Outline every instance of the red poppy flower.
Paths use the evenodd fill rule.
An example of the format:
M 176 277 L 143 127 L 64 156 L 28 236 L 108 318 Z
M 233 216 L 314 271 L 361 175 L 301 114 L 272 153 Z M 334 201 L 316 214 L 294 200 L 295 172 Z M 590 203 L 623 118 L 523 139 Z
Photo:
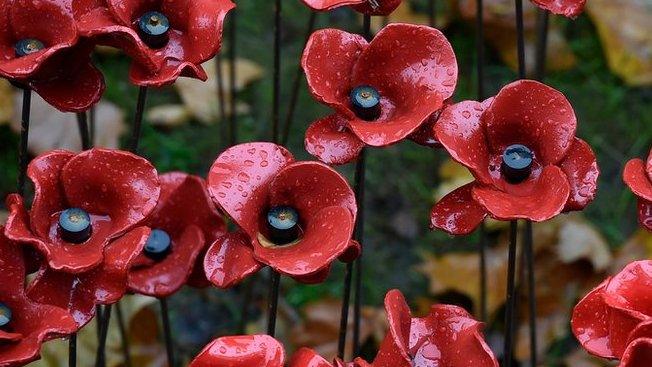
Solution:
M 396 143 L 416 132 L 432 114 L 441 109 L 444 101 L 452 95 L 456 86 L 458 69 L 455 55 L 450 44 L 443 34 L 434 28 L 405 24 L 390 24 L 379 32 L 369 44 L 361 36 L 334 29 L 319 30 L 311 35 L 303 54 L 302 62 L 311 92 L 316 99 L 334 109 L 336 113 L 313 123 L 306 133 L 305 144 L 307 151 L 328 164 L 341 164 L 354 160 L 365 145 L 376 146 L 385 146 Z
M 649 338 L 647 337 L 636 339 L 629 345 L 623 356 L 620 367 L 639 367 L 652 365 L 652 333 Z
M 10 212 L 5 233 L 10 239 L 36 247 L 44 256 L 50 269 L 72 273 L 82 273 L 97 266 L 102 262 L 106 245 L 141 222 L 155 207 L 159 196 L 160 188 L 156 169 L 146 160 L 128 152 L 100 149 L 93 149 L 77 154 L 60 150 L 49 152 L 34 159 L 29 165 L 27 174 L 35 186 L 35 197 L 30 212 L 25 209 L 22 198 L 15 194 L 9 195 L 6 202 Z
M 556 14 L 571 18 L 575 18 L 581 14 L 584 10 L 586 4 L 586 0 L 531 0 L 533 3 L 541 8 Z
M 147 0 L 79 0 L 74 4 L 81 34 L 94 40 L 99 43 L 120 48 L 135 59 L 130 72 L 131 81 L 137 85 L 158 87 L 171 84 L 179 77 L 184 76 L 206 80 L 207 76 L 201 64 L 211 59 L 218 53 L 221 46 L 223 22 L 226 15 L 236 5 L 230 0 Z
M 54 270 L 47 267 L 43 267 L 28 288 L 27 293 L 30 299 L 68 309 L 77 324 L 80 328 L 87 324 L 94 316 L 97 305 L 108 305 L 116 303 L 122 298 L 127 290 L 127 280 L 128 272 L 137 257 L 142 251 L 151 231 L 146 227 L 138 227 L 114 241 L 106 247 L 104 259 L 102 263 L 96 267 L 83 273 L 73 274 Z
M 87 42 L 80 42 L 74 18 L 70 9 L 72 0 L 43 0 L 38 2 L 26 0 L 0 0 L 0 7 L 0 52 L 0 76 L 13 80 L 18 84 L 32 89 L 55 107 L 66 112 L 83 112 L 99 101 L 105 87 L 102 75 L 92 64 L 90 58 L 93 46 Z
M 464 310 L 460 307 L 448 305 L 433 305 L 430 314 L 423 318 L 412 318 L 408 304 L 399 290 L 393 290 L 387 293 L 385 300 L 385 307 L 390 325 L 388 334 L 382 344 L 376 358 L 373 362 L 373 367 L 403 367 L 441 365 L 453 367 L 461 367 L 474 366 L 485 367 L 489 366 L 498 367 L 498 363 L 491 350 L 484 340 L 482 333 L 482 323 L 475 320 Z
M 2 234 L 4 228 L 0 227 L 0 288 L 0 366 L 22 366 L 39 358 L 39 352 L 42 343 L 51 339 L 73 333 L 77 330 L 77 326 L 72 317 L 65 309 L 38 302 L 27 297 L 24 290 L 26 271 L 22 248 L 17 244 L 12 242 Z
M 650 287 L 652 287 L 652 260 L 645 260 L 628 264 L 620 273 L 606 280 L 581 300 L 574 309 L 571 322 L 573 332 L 580 343 L 590 353 L 603 358 L 629 360 L 638 359 L 647 354 L 648 361 L 652 361 L 650 351 L 649 339 L 652 338 L 652 297 L 650 297 Z M 630 366 L 644 366 L 648 364 L 630 364 Z M 628 351 L 628 345 L 633 349 Z
M 266 335 L 246 335 L 244 336 L 230 336 L 218 338 L 205 347 L 194 360 L 190 363 L 189 367 L 211 367 L 215 366 L 232 367 L 284 367 L 285 353 L 283 347 L 278 341 L 271 337 Z
M 144 250 L 139 256 L 129 274 L 129 288 L 132 292 L 161 298 L 169 296 L 179 290 L 188 280 L 200 255 L 207 246 L 225 233 L 225 223 L 208 195 L 204 180 L 196 176 L 180 173 L 169 173 L 160 176 L 161 193 L 157 206 L 144 223 L 151 228 L 153 232 Z M 203 259 L 200 264 L 203 271 Z
M 208 190 L 214 201 L 230 216 L 243 232 L 229 233 L 210 246 L 204 262 L 207 277 L 218 287 L 229 287 L 265 265 L 271 266 L 274 270 L 303 282 L 312 283 L 323 281 L 330 271 L 331 263 L 338 257 L 348 260 L 356 257 L 360 247 L 351 238 L 357 210 L 353 192 L 344 178 L 326 165 L 316 162 L 296 162 L 291 154 L 283 147 L 270 143 L 249 143 L 235 146 L 222 153 L 214 163 L 208 177 Z
M 627 185 L 634 193 L 638 197 L 639 221 L 647 230 L 652 231 L 652 150 L 646 162 L 640 159 L 634 159 L 629 161 L 626 165 L 623 175 L 624 181 Z
M 545 221 L 564 211 L 581 210 L 592 201 L 595 195 L 599 172 L 594 154 L 588 144 L 575 136 L 576 118 L 571 105 L 561 93 L 541 83 L 528 80 L 521 80 L 508 85 L 501 90 L 496 97 L 483 102 L 464 101 L 445 109 L 435 125 L 435 136 L 455 160 L 467 167 L 475 177 L 475 181 L 452 192 L 435 205 L 431 213 L 431 226 L 453 234 L 468 234 L 478 227 L 487 214 L 499 220 L 527 219 L 534 221 Z
M 402 0 L 301 0 L 310 8 L 317 11 L 326 11 L 345 6 L 349 6 L 359 12 L 364 14 L 373 15 L 380 15 L 385 16 L 390 14 L 401 4 Z
M 337 358 L 333 363 L 328 362 L 322 357 L 318 355 L 315 351 L 308 348 L 301 348 L 293 355 L 289 363 L 289 367 L 361 367 L 371 367 L 371 364 L 359 358 L 352 362 L 347 363 Z

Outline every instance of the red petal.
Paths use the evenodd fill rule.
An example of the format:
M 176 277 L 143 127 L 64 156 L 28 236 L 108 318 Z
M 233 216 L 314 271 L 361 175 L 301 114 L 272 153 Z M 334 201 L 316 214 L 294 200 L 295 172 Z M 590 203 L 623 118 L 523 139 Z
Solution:
M 330 106 L 345 116 L 353 118 L 354 114 L 349 107 L 349 94 L 352 87 L 351 82 L 354 66 L 363 51 L 367 46 L 367 42 L 361 36 L 335 29 L 326 29 L 314 32 L 307 43 L 302 58 L 302 66 L 305 72 L 310 91 L 315 99 Z
M 575 306 L 571 320 L 572 331 L 584 349 L 590 353 L 603 358 L 616 358 L 609 339 L 609 325 L 610 315 L 609 310 L 602 297 L 605 288 L 609 280 L 607 279 L 587 295 Z
M 477 183 L 473 182 L 457 189 L 447 195 L 441 200 L 433 206 L 431 213 L 431 228 L 435 228 L 440 229 L 452 235 L 462 235 L 469 234 L 475 230 L 482 222 L 487 214 L 484 208 L 473 199 L 472 190 Z
M 194 225 L 189 225 L 178 235 L 172 236 L 172 252 L 163 260 L 150 265 L 141 267 L 136 266 L 128 273 L 128 286 L 130 291 L 134 293 L 160 298 L 166 298 L 177 292 L 187 281 L 194 268 L 195 262 L 198 256 L 204 247 L 205 241 L 203 234 L 200 228 Z
M 345 119 L 337 114 L 333 114 L 312 123 L 307 129 L 304 143 L 307 152 L 318 158 L 321 161 L 330 165 L 341 165 L 351 162 L 357 158 L 365 145 L 357 136 L 349 131 Z
M 489 173 L 489 150 L 483 126 L 480 120 L 481 115 L 486 108 L 488 104 L 472 101 L 465 101 L 446 108 L 442 111 L 441 115 L 434 128 L 436 137 L 439 141 L 449 153 L 453 159 L 470 169 L 470 170 L 477 179 L 486 184 L 490 184 L 492 179 Z
M 565 159 L 561 162 L 560 167 L 564 172 L 568 178 L 571 188 L 569 199 L 566 205 L 565 211 L 578 211 L 584 209 L 595 197 L 599 172 L 595 155 L 589 145 L 584 141 L 576 137 Z
M 131 26 L 134 20 L 135 20 L 148 10 L 154 9 L 159 10 L 163 0 L 106 0 L 106 4 L 111 11 L 114 17 L 121 23 L 126 26 Z
M 400 5 L 403 0 L 377 0 L 379 7 L 376 9 L 373 8 L 369 1 L 367 1 L 359 5 L 353 5 L 352 8 L 361 13 L 366 14 L 377 16 L 386 16 L 390 14 Z
M 282 205 L 291 206 L 297 210 L 302 220 L 309 222 L 314 215 L 327 207 L 338 206 L 348 209 L 354 222 L 356 217 L 357 207 L 354 193 L 345 178 L 336 171 L 322 163 L 309 161 L 293 162 L 283 168 L 271 182 L 269 190 L 270 202 L 271 206 Z
M 353 229 L 354 223 L 350 211 L 340 206 L 334 206 L 323 209 L 311 216 L 309 221 L 307 221 L 303 236 L 296 244 L 266 248 L 261 245 L 256 237 L 254 241 L 254 254 L 258 260 L 270 266 L 279 272 L 292 277 L 304 277 L 313 275 L 322 271 L 347 250 Z
M 391 24 L 382 29 L 362 53 L 353 71 L 353 86 L 362 85 L 372 85 L 380 91 L 383 113 L 376 121 L 372 122 L 355 119 L 349 121 L 352 131 L 369 146 L 384 146 L 394 143 L 406 137 L 416 130 L 427 118 L 443 106 L 443 101 L 451 96 L 457 83 L 457 62 L 451 45 L 440 31 L 429 27 L 404 24 Z
M 386 294 L 384 303 L 389 325 L 389 331 L 385 338 L 375 359 L 372 364 L 375 367 L 411 367 L 413 364 L 409 352 L 409 347 L 411 323 L 411 313 L 409 307 L 400 291 L 396 290 L 391 290 Z
M 215 241 L 209 248 L 204 259 L 204 269 L 207 277 L 211 283 L 220 288 L 226 289 L 236 285 L 250 275 L 261 269 L 262 265 L 254 258 L 249 239 L 243 233 L 237 232 L 232 233 L 228 233 L 221 238 Z
M 565 157 L 572 144 L 575 135 L 577 122 L 575 114 L 570 103 L 563 94 L 550 87 L 538 82 L 529 80 L 520 80 L 507 85 L 498 93 L 493 102 L 483 115 L 482 119 L 486 127 L 485 131 L 493 151 L 501 154 L 507 146 L 514 144 L 523 144 L 533 149 L 539 162 L 544 165 L 556 164 Z
M 268 203 L 268 197 L 269 183 L 282 168 L 294 160 L 290 152 L 280 146 L 270 143 L 247 143 L 231 147 L 221 154 L 213 164 L 208 176 L 208 191 L 215 202 L 251 237 L 256 236 L 260 213 Z
M 360 4 L 365 2 L 368 0 L 302 0 L 304 4 L 314 10 L 319 11 L 327 11 L 332 10 L 339 7 L 352 5 L 355 4 Z
M 251 367 L 255 366 L 266 367 L 283 367 L 285 357 L 285 353 L 281 344 L 272 337 L 264 335 L 248 335 L 244 336 L 231 336 L 219 338 L 215 340 L 203 349 L 195 359 L 190 363 L 189 367 L 212 367 L 216 366 L 227 367 Z
M 298 282 L 305 284 L 318 284 L 322 283 L 327 279 L 331 272 L 332 264 L 328 266 L 315 273 L 310 274 L 305 276 L 295 276 L 294 279 Z
M 648 337 L 646 338 L 641 338 L 636 340 L 629 345 L 623 356 L 619 367 L 643 367 L 652 365 L 652 337 Z
M 584 10 L 586 0 L 532 0 L 534 4 L 557 15 L 562 15 L 569 18 L 575 18 L 581 14 Z
M 129 76 L 132 83 L 139 86 L 158 88 L 171 85 L 180 77 L 188 77 L 206 81 L 208 77 L 204 69 L 199 65 L 192 62 L 185 62 L 170 58 L 166 58 L 158 70 L 152 72 L 139 64 L 133 64 Z
M 629 344 L 637 339 L 641 338 L 652 337 L 652 319 L 644 321 L 637 325 L 635 329 L 630 333 L 627 344 Z
M 81 153 L 70 160 L 63 169 L 61 178 L 68 203 L 71 207 L 79 207 L 93 214 L 104 214 L 109 216 L 111 220 L 111 238 L 123 233 L 144 219 L 155 208 L 160 192 L 160 187 L 157 173 L 154 167 L 145 159 L 130 153 L 122 151 L 101 149 L 93 149 Z
M 437 122 L 441 115 L 441 110 L 429 116 L 427 120 L 416 130 L 411 134 L 410 133 L 409 139 L 420 145 L 432 148 L 441 148 L 442 146 L 436 136 L 434 129 Z
M 333 367 L 333 365 L 317 354 L 314 350 L 305 347 L 296 351 L 290 360 L 288 367 Z
M 362 248 L 359 242 L 355 241 L 356 240 L 351 240 L 348 248 L 339 258 L 339 260 L 345 263 L 349 263 L 354 261 L 360 256 L 362 252 Z
M 28 167 L 27 174 L 35 186 L 35 195 L 30 212 L 30 227 L 35 234 L 42 238 L 47 238 L 49 233 L 52 215 L 66 209 L 66 204 L 63 189 L 60 178 L 60 174 L 64 166 L 74 155 L 74 153 L 61 150 L 55 150 L 42 155 L 31 161 Z
M 473 197 L 478 202 L 495 218 L 501 220 L 527 219 L 537 222 L 548 220 L 561 213 L 569 197 L 570 189 L 567 177 L 559 167 L 549 166 L 544 168 L 540 176 L 527 187 L 522 184 L 507 188 L 512 192 L 501 191 L 489 186 L 482 186 L 478 185 L 473 188 Z
M 623 179 L 629 188 L 633 191 L 635 195 L 647 201 L 652 201 L 652 182 L 649 177 L 647 171 L 646 163 L 640 159 L 633 159 L 628 161 L 623 172 Z
M 638 201 L 638 215 L 639 223 L 645 228 L 649 231 L 652 231 L 652 202 L 646 201 L 642 199 Z

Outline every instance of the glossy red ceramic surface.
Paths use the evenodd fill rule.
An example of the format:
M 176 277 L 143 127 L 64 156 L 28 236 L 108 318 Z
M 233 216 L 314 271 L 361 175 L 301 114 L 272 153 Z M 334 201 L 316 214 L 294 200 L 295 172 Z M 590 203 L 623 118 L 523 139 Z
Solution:
M 352 362 L 347 363 L 337 359 L 333 363 L 329 362 L 319 355 L 313 350 L 306 348 L 301 348 L 295 352 L 290 361 L 287 367 L 371 367 L 371 364 L 359 358 Z
M 213 367 L 217 366 L 224 367 L 284 367 L 285 353 L 282 345 L 272 337 L 264 335 L 247 335 L 245 336 L 229 336 L 216 339 L 203 349 L 196 358 L 191 361 L 189 367 Z
M 623 176 L 624 181 L 627 185 L 638 198 L 639 220 L 642 226 L 651 231 L 652 231 L 652 150 L 646 162 L 640 159 L 632 159 L 626 164 Z
M 581 14 L 584 10 L 586 4 L 586 0 L 530 0 L 535 4 L 543 9 L 547 10 L 555 14 L 562 15 L 571 18 L 575 18 Z
M 364 14 L 375 15 L 388 15 L 391 13 L 401 4 L 402 0 L 372 0 L 374 1 L 366 0 L 302 0 L 307 6 L 314 10 L 321 11 L 325 11 L 344 6 L 350 6 L 357 11 Z

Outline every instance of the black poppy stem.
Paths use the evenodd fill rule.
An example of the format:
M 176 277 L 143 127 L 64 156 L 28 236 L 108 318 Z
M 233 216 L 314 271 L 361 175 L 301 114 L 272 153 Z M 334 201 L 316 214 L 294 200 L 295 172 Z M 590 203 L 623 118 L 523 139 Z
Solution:
M 77 113 L 77 119 L 78 127 L 82 144 L 82 149 L 87 150 L 91 148 L 91 139 L 89 131 L 88 122 L 88 116 L 86 112 Z
M 283 132 L 282 136 L 280 140 L 282 145 L 286 145 L 288 141 L 290 132 L 294 121 L 294 117 L 298 100 L 299 91 L 303 74 L 303 69 L 299 64 L 292 86 L 292 90 L 288 106 L 288 110 Z M 308 22 L 304 44 L 308 42 L 310 36 L 314 31 L 317 18 L 317 12 L 311 12 Z
M 76 333 L 69 335 L 69 351 L 68 366 L 71 367 L 76 367 L 77 363 L 77 335 Z
M 236 104 L 236 53 L 237 9 L 234 9 L 230 17 L 229 32 L 229 58 L 230 62 L 229 66 L 230 104 L 229 135 L 229 145 L 231 146 L 235 145 L 238 139 L 237 117 Z
M 91 147 L 94 144 L 96 135 L 96 106 L 92 106 L 90 110 L 89 111 L 89 133 Z
M 476 66 L 477 78 L 477 95 L 478 101 L 483 101 L 485 96 L 484 83 L 484 64 L 485 60 L 484 39 L 484 17 L 483 0 L 476 0 L 476 46 L 477 62 Z M 485 224 L 483 220 L 480 230 L 479 250 L 480 264 L 480 316 L 481 320 L 486 322 L 488 320 L 487 301 L 487 275 L 486 258 L 487 236 Z
M 510 221 L 510 236 L 508 260 L 507 291 L 505 317 L 505 332 L 503 356 L 503 363 L 505 367 L 510 367 L 512 364 L 514 344 L 515 321 L 516 291 L 515 281 L 516 271 L 517 234 L 517 230 L 518 224 L 516 220 Z
M 106 345 L 108 333 L 110 318 L 112 309 L 112 305 L 106 305 L 101 313 L 96 316 L 98 321 L 99 333 L 99 340 L 98 349 L 96 355 L 96 360 L 95 367 L 106 367 Z
M 26 174 L 29 161 L 28 146 L 29 131 L 31 108 L 31 104 L 32 90 L 24 87 L 23 92 L 22 110 L 20 139 L 19 150 L 19 164 L 18 187 L 17 191 L 19 195 L 24 196 L 25 192 Z
M 168 361 L 168 365 L 171 367 L 175 367 L 174 349 L 174 345 L 172 337 L 167 299 L 165 298 L 160 298 L 159 301 L 161 309 L 161 313 L 162 321 L 164 332 L 164 336 Z
M 226 115 L 224 79 L 222 68 L 223 61 L 222 57 L 219 53 L 215 59 L 216 76 L 217 98 L 218 102 L 219 122 L 222 127 L 221 132 L 221 144 L 225 145 L 228 140 L 228 132 L 226 126 L 227 120 Z
M 537 310 L 535 280 L 534 258 L 533 249 L 533 231 L 532 222 L 528 220 L 525 227 L 525 242 L 524 242 L 528 282 L 528 292 L 530 340 L 530 354 L 531 366 L 537 366 L 537 325 L 536 316 Z
M 540 9 L 538 13 L 537 22 L 537 36 L 536 53 L 535 74 L 535 78 L 541 82 L 545 76 L 546 68 L 548 38 L 549 18 L 549 14 L 547 10 Z
M 515 0 L 516 18 L 517 42 L 518 64 L 518 73 L 519 79 L 526 79 L 525 49 L 523 10 L 523 0 Z
M 124 362 L 126 367 L 131 367 L 132 365 L 130 354 L 130 349 L 127 331 L 125 325 L 126 325 L 121 305 L 119 302 L 116 305 L 116 315 L 118 323 L 119 331 L 121 337 L 122 345 L 122 349 Z
M 280 117 L 279 113 L 280 109 L 280 91 L 281 85 L 280 75 L 281 31 L 281 13 L 282 9 L 281 4 L 281 0 L 275 0 L 274 13 L 274 58 L 273 81 L 273 98 L 272 121 L 272 142 L 278 142 Z
M 137 104 L 134 118 L 134 122 L 131 139 L 130 143 L 129 148 L 132 153 L 136 153 L 138 152 L 140 140 L 142 132 L 142 124 L 147 96 L 148 88 L 143 86 L 142 85 L 139 89 Z

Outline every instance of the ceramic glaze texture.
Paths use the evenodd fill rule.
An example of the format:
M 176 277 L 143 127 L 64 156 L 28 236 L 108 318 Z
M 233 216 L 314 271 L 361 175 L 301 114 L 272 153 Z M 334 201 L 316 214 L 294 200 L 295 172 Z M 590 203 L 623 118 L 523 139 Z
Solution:
M 94 46 L 89 42 L 80 39 L 77 26 L 72 11 L 72 0 L 44 0 L 40 1 L 20 0 L 1 0 L 0 6 L 0 76 L 12 80 L 23 87 L 32 89 L 55 107 L 64 112 L 80 112 L 86 110 L 99 101 L 105 87 L 102 75 L 91 63 L 91 53 Z M 17 53 L 17 46 L 21 41 L 36 46 L 25 49 L 23 53 Z
M 321 30 L 312 34 L 303 53 L 302 66 L 305 71 L 310 91 L 315 99 L 335 110 L 335 114 L 321 119 L 313 123 L 306 133 L 305 144 L 307 151 L 327 164 L 342 164 L 354 160 L 364 146 L 388 146 L 409 137 L 428 121 L 429 117 L 441 109 L 445 100 L 451 98 L 457 83 L 458 69 L 455 55 L 449 42 L 438 30 L 428 27 L 397 23 L 383 28 L 369 44 L 361 36 L 334 29 Z M 352 108 L 350 92 L 359 86 L 370 86 L 380 93 L 381 112 L 377 119 L 370 121 L 360 118 Z
M 531 0 L 534 4 L 545 10 L 549 11 L 554 14 L 561 15 L 571 18 L 575 18 L 581 14 L 584 10 L 586 4 L 586 0 Z
M 79 154 L 58 150 L 47 153 L 36 158 L 29 164 L 27 173 L 35 187 L 35 197 L 30 211 L 25 208 L 22 198 L 17 194 L 8 195 L 7 204 L 10 212 L 4 234 L 12 240 L 33 246 L 43 255 L 50 269 L 70 273 L 83 273 L 103 263 L 105 249 L 108 244 L 136 226 L 150 214 L 156 205 L 161 190 L 156 170 L 147 160 L 127 152 L 101 149 L 93 149 Z M 92 232 L 89 239 L 79 244 L 68 243 L 62 238 L 58 223 L 59 213 L 70 208 L 81 208 L 91 216 Z
M 240 226 L 240 231 L 228 234 L 212 244 L 207 253 L 204 264 L 207 277 L 217 286 L 224 288 L 234 285 L 250 274 L 266 265 L 281 273 L 307 283 L 321 282 L 328 275 L 332 262 L 339 257 L 346 262 L 353 260 L 359 252 L 359 245 L 351 239 L 357 209 L 353 192 L 344 178 L 326 165 L 316 162 L 297 162 L 285 148 L 271 143 L 247 143 L 230 148 L 220 155 L 211 168 L 208 178 L 208 190 L 215 203 Z M 288 244 L 274 244 L 266 237 L 267 227 L 264 219 L 270 209 L 279 206 L 290 206 L 298 212 L 301 234 L 297 240 Z
M 571 105 L 561 93 L 539 82 L 523 80 L 505 86 L 496 97 L 483 102 L 465 101 L 444 109 L 434 128 L 436 138 L 455 160 L 468 168 L 475 177 L 475 181 L 454 191 L 435 204 L 431 213 L 431 226 L 456 235 L 469 233 L 476 229 L 487 215 L 500 220 L 525 219 L 535 221 L 545 221 L 563 212 L 581 210 L 592 201 L 595 195 L 599 172 L 594 154 L 588 144 L 575 136 L 577 121 Z M 506 149 L 515 144 L 523 145 L 531 150 L 533 157 L 530 175 L 523 181 L 517 184 L 507 179 L 501 166 Z
M 652 295 L 649 290 L 652 285 L 652 260 L 646 260 L 629 263 L 620 273 L 606 280 L 592 291 L 578 303 L 573 312 L 571 323 L 573 332 L 578 340 L 589 353 L 604 358 L 621 360 L 621 366 L 636 367 L 652 365 Z
M 98 43 L 120 48 L 134 59 L 130 72 L 131 81 L 137 85 L 158 87 L 171 84 L 179 77 L 184 76 L 206 80 L 207 76 L 200 64 L 213 58 L 221 48 L 223 22 L 226 14 L 236 6 L 231 0 L 156 0 L 152 1 L 140 0 L 75 0 L 73 10 L 80 34 Z M 158 12 L 169 20 L 170 29 L 167 33 L 168 40 L 160 47 L 150 47 L 139 35 L 138 20 L 148 12 Z
M 385 16 L 390 14 L 401 4 L 402 0 L 301 0 L 310 8 L 317 11 L 326 11 L 345 6 L 349 6 L 355 10 L 363 14 L 380 16 L 379 15 Z
M 18 244 L 11 241 L 2 234 L 3 228 L 0 227 L 0 275 L 0 303 L 11 311 L 10 322 L 0 329 L 0 360 L 3 366 L 22 366 L 39 358 L 39 353 L 42 343 L 51 339 L 73 333 L 77 330 L 77 326 L 72 317 L 65 309 L 39 302 L 27 297 L 24 290 L 26 272 L 22 249 Z
M 319 355 L 313 350 L 306 348 L 301 348 L 293 355 L 287 367 L 372 367 L 372 365 L 360 358 L 356 358 L 353 362 L 344 362 L 337 358 L 333 363 L 329 362 Z
M 189 367 L 212 367 L 216 366 L 229 367 L 249 367 L 253 366 L 262 367 L 284 367 L 285 353 L 281 344 L 272 337 L 264 335 L 247 335 L 245 336 L 229 336 L 216 339 L 203 349 L 195 359 L 190 363 Z
M 643 227 L 652 232 L 652 150 L 647 158 L 647 162 L 640 159 L 632 159 L 626 164 L 623 176 L 624 181 L 638 199 L 638 215 L 639 221 Z
M 226 233 L 225 223 L 208 195 L 205 182 L 202 178 L 184 173 L 176 172 L 159 176 L 161 184 L 161 194 L 157 206 L 144 223 L 153 230 L 162 230 L 171 237 L 171 253 L 159 260 L 149 258 L 145 253 L 140 254 L 129 273 L 129 288 L 132 292 L 160 298 L 167 297 L 176 292 L 190 280 L 196 265 L 202 269 L 196 275 L 203 274 L 203 255 L 208 244 L 212 243 Z M 194 279 L 193 285 L 201 285 L 205 283 L 205 279 Z

